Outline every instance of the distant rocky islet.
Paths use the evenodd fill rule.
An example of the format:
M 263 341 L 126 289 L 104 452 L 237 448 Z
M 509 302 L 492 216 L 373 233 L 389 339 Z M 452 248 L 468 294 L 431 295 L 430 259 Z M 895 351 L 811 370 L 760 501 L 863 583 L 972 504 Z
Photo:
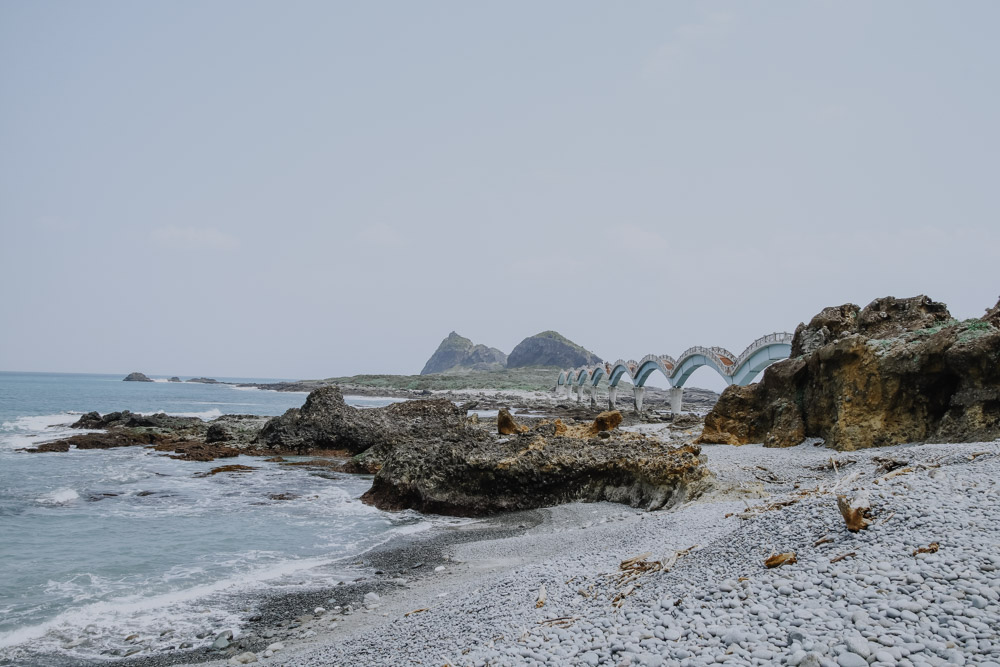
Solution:
M 496 370 L 504 368 L 520 368 L 532 366 L 559 367 L 573 367 L 602 362 L 598 356 L 554 331 L 545 331 L 523 339 L 511 352 L 509 356 L 498 349 L 476 344 L 452 331 L 442 342 L 421 371 L 421 375 L 446 372 L 458 369 L 487 370 Z

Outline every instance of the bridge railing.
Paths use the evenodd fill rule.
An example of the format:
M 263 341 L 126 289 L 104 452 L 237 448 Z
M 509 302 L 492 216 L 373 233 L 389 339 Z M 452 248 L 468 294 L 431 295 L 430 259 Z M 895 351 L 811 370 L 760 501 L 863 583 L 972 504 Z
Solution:
M 791 344 L 794 335 L 788 332 L 776 332 L 757 338 L 735 359 L 730 351 L 721 347 L 694 346 L 684 352 L 679 359 L 695 354 L 701 354 L 712 360 L 721 372 L 727 376 L 734 376 L 747 359 L 759 350 L 768 345 L 776 343 Z M 630 359 L 624 363 L 631 379 L 635 380 L 635 374 L 642 365 L 648 361 L 653 361 L 666 368 L 672 374 L 676 371 L 678 361 L 669 355 L 659 355 L 652 354 L 644 356 L 640 361 Z M 597 366 L 582 366 L 564 372 L 567 384 L 578 384 L 581 371 L 589 382 L 592 378 Z M 619 359 L 613 364 L 603 362 L 599 365 L 609 377 L 611 369 L 623 360 Z M 723 361 L 724 358 L 733 362 L 728 365 Z
M 761 337 L 752 342 L 740 355 L 735 361 L 734 366 L 734 372 L 752 355 L 760 349 L 768 345 L 775 343 L 783 343 L 790 344 L 793 338 L 793 334 L 786 332 L 776 332 Z

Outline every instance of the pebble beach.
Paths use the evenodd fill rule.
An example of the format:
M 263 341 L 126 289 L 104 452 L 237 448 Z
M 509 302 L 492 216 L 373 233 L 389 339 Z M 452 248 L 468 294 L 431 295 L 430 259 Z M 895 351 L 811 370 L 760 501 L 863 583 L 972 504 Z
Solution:
M 702 452 L 717 480 L 712 492 L 671 510 L 647 512 L 609 503 L 570 504 L 507 517 L 506 533 L 481 535 L 476 525 L 453 528 L 440 547 L 440 561 L 420 563 L 412 579 L 382 570 L 389 585 L 349 606 L 320 606 L 274 633 L 268 648 L 208 664 L 339 665 L 705 665 L 709 664 L 838 666 L 887 665 L 1000 665 L 1000 507 L 997 484 L 1000 479 L 1000 442 L 904 445 L 853 452 L 835 452 L 811 440 L 792 448 L 705 446 Z M 871 498 L 870 526 L 850 533 L 837 507 L 836 496 L 863 492 Z M 768 569 L 763 561 L 776 554 L 795 554 L 786 564 Z

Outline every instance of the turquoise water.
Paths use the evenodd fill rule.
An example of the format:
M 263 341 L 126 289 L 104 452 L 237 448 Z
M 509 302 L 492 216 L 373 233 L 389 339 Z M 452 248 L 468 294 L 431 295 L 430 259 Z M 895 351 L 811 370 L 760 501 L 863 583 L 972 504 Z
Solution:
M 72 433 L 66 427 L 86 411 L 166 412 L 210 419 L 224 413 L 275 415 L 302 404 L 304 395 L 185 383 L 124 383 L 120 376 L 0 373 L 0 579 L 0 664 L 31 664 L 37 656 L 59 654 L 71 659 L 114 658 L 138 649 L 139 653 L 166 650 L 186 642 L 199 646 L 212 640 L 195 636 L 210 630 L 237 629 L 247 614 L 237 600 L 248 593 L 332 585 L 346 576 L 332 561 L 359 553 L 398 534 L 423 529 L 435 521 L 414 513 L 386 513 L 362 504 L 357 498 L 371 485 L 369 478 L 283 466 L 247 456 L 224 461 L 256 467 L 251 473 L 195 477 L 218 464 L 177 461 L 142 447 L 43 454 L 20 453 L 16 449 Z M 392 399 L 347 399 L 360 407 L 389 403 Z M 271 500 L 276 494 L 293 494 L 293 500 Z

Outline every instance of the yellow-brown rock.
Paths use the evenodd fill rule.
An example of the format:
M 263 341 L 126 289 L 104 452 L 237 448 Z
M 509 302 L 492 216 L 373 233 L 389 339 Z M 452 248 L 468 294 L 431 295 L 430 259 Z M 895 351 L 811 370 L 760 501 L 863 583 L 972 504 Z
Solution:
M 819 333 L 807 327 L 797 329 L 793 350 L 804 350 L 803 354 L 768 367 L 759 383 L 745 387 L 729 386 L 705 420 L 705 429 L 697 442 L 737 444 L 761 442 L 770 447 L 794 446 L 807 437 L 822 438 L 828 447 L 847 450 L 911 442 L 962 442 L 992 440 L 1000 436 L 1000 330 L 988 320 L 941 320 L 948 311 L 925 297 L 903 300 L 878 299 L 857 314 L 853 331 L 839 314 L 851 309 L 826 309 L 822 324 Z M 831 320 L 840 323 L 831 329 Z
M 593 436 L 602 431 L 611 431 L 618 427 L 622 421 L 622 415 L 618 410 L 606 411 L 599 414 L 593 423 L 590 428 L 590 432 Z
M 517 424 L 509 411 L 505 408 L 501 408 L 498 413 L 497 422 L 498 433 L 502 435 L 515 435 L 526 431 L 527 427 Z

